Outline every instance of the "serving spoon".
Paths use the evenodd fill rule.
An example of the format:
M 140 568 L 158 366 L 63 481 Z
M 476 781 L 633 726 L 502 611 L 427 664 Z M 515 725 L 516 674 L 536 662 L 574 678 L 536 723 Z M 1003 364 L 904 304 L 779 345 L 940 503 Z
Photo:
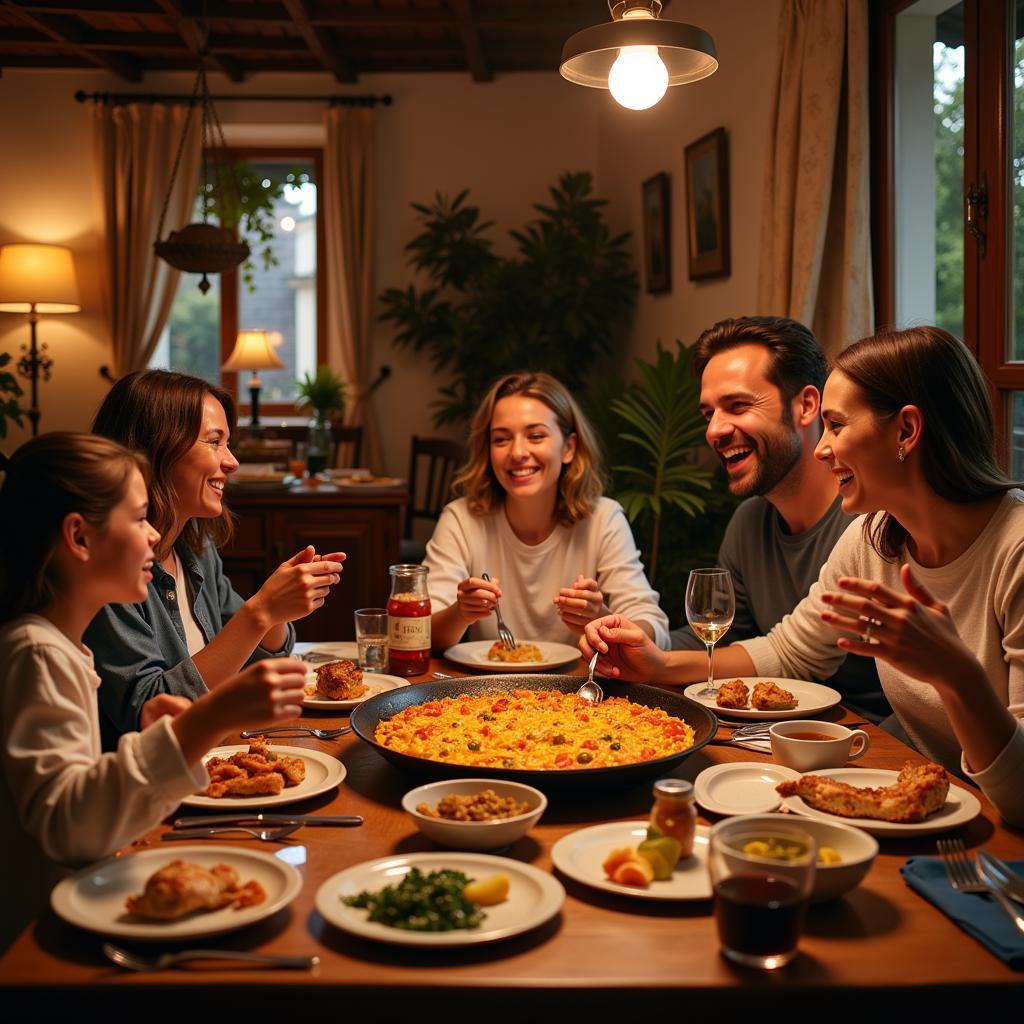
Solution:
M 577 691 L 577 695 L 583 699 L 593 704 L 598 704 L 603 701 L 604 697 L 603 690 L 599 684 L 594 681 L 594 671 L 599 654 L 595 653 L 589 663 L 588 670 L 588 677 L 586 681 Z

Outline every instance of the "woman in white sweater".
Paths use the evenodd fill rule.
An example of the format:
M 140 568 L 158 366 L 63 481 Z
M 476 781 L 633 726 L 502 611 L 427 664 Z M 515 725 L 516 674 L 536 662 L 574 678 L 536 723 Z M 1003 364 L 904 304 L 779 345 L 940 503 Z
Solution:
M 976 781 L 1009 823 L 1024 825 L 1024 550 L 1024 493 L 1001 472 L 995 459 L 993 419 L 987 383 L 966 346 L 938 327 L 920 327 L 867 338 L 840 353 L 825 386 L 822 404 L 824 431 L 816 453 L 834 472 L 844 511 L 863 514 L 842 536 L 807 597 L 767 635 L 727 647 L 715 657 L 718 676 L 778 675 L 820 679 L 829 675 L 847 651 L 876 657 L 882 685 L 901 725 L 921 754 Z M 581 648 L 600 651 L 607 674 L 665 682 L 689 682 L 703 678 L 699 652 L 658 652 L 632 624 L 614 616 L 589 624 Z
M 472 639 L 493 639 L 497 634 L 493 610 L 500 597 L 504 619 L 518 639 L 576 642 L 587 622 L 613 611 L 629 618 L 661 649 L 669 646 L 667 618 L 643 571 L 631 531 L 619 504 L 602 496 L 602 473 L 595 434 L 564 386 L 545 373 L 515 373 L 497 380 L 474 416 L 469 438 L 469 460 L 454 482 L 462 496 L 444 509 L 427 548 L 432 615 L 432 645 L 441 650 L 458 642 L 469 628 Z

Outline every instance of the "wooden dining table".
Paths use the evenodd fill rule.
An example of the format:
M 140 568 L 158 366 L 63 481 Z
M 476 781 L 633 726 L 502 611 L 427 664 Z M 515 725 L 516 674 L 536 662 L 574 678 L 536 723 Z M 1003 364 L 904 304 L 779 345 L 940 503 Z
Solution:
M 400 798 L 419 781 L 383 760 L 375 750 L 352 734 L 334 740 L 288 739 L 286 743 L 327 752 L 342 760 L 347 774 L 338 789 L 286 809 L 300 814 L 361 814 L 366 821 L 358 828 L 305 827 L 288 837 L 290 863 L 299 863 L 304 885 L 292 904 L 261 923 L 194 945 L 285 954 L 317 954 L 321 964 L 311 971 L 282 971 L 208 961 L 145 974 L 123 971 L 103 957 L 101 937 L 69 925 L 47 910 L 0 959 L 0 997 L 5 1007 L 64 1006 L 62 1016 L 115 1008 L 152 1016 L 163 1006 L 177 1006 L 196 1019 L 252 1020 L 251 1013 L 325 1011 L 345 1018 L 358 1011 L 375 1020 L 431 1020 L 484 1012 L 489 1022 L 532 1014 L 542 1020 L 568 1015 L 601 1022 L 611 1014 L 661 1009 L 766 1012 L 791 1008 L 844 1019 L 847 1011 L 915 1014 L 1024 1005 L 1024 973 L 1009 968 L 903 882 L 899 869 L 909 856 L 935 854 L 935 838 L 880 838 L 880 852 L 862 884 L 840 899 L 810 907 L 799 954 L 789 966 L 771 973 L 734 966 L 721 955 L 710 901 L 656 903 L 599 891 L 562 877 L 567 897 L 558 916 L 533 931 L 488 945 L 424 950 L 380 943 L 340 932 L 318 915 L 313 898 L 323 882 L 346 867 L 384 856 L 436 850 L 401 809 Z M 541 822 L 502 854 L 550 873 L 552 844 L 574 830 L 609 821 L 647 818 L 651 804 L 650 782 L 625 788 L 553 796 Z M 1006 826 L 981 793 L 982 814 L 952 833 L 972 849 L 982 846 L 1003 858 L 1024 858 L 1024 833 Z M 673 775 L 692 780 L 708 766 L 735 761 L 768 761 L 768 756 L 722 743 L 730 734 L 723 728 L 715 741 L 687 757 Z M 894 770 L 921 757 L 881 729 L 867 724 L 871 747 L 858 765 Z M 168 819 L 126 850 L 162 848 L 159 835 L 170 827 Z M 347 715 L 308 714 L 300 723 L 327 727 L 345 723 Z M 429 682 L 437 671 L 460 676 L 466 670 L 434 658 L 430 673 L 411 682 Z M 849 723 L 860 718 L 837 706 L 819 717 Z M 246 838 L 222 840 L 235 845 L 274 851 L 278 846 Z M 719 820 L 701 812 L 704 825 Z

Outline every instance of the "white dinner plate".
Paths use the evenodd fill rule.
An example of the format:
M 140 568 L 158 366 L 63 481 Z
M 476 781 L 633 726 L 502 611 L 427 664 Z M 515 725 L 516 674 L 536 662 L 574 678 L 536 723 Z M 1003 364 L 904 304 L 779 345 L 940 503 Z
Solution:
M 649 900 L 700 900 L 712 898 L 712 889 L 707 865 L 709 828 L 697 825 L 693 856 L 679 861 L 670 879 L 652 881 L 647 889 L 617 883 L 607 878 L 601 865 L 613 850 L 623 847 L 635 847 L 647 837 L 648 821 L 628 821 L 602 824 L 575 831 L 557 841 L 550 852 L 554 866 L 567 877 L 590 887 L 619 895 Z
M 279 754 L 302 758 L 305 763 L 306 773 L 302 782 L 295 786 L 285 787 L 278 795 L 261 795 L 215 798 L 198 793 L 183 799 L 182 805 L 227 811 L 236 810 L 254 810 L 294 803 L 323 793 L 338 785 L 346 776 L 346 767 L 338 759 L 326 753 L 313 749 L 276 745 L 271 737 L 271 748 Z M 212 757 L 228 758 L 233 754 L 249 750 L 248 743 L 214 748 L 203 757 L 204 763 Z
M 843 817 L 810 807 L 798 795 L 782 799 L 783 808 L 797 814 L 819 819 L 851 825 L 877 837 L 924 836 L 940 833 L 963 825 L 973 820 L 981 811 L 980 802 L 971 792 L 951 783 L 945 805 L 920 823 L 895 823 L 862 818 Z M 865 768 L 837 768 L 820 770 L 806 775 L 826 776 L 850 785 L 873 788 L 892 786 L 898 780 L 899 771 Z
M 84 869 L 58 883 L 51 893 L 51 905 L 56 914 L 73 925 L 111 937 L 133 940 L 177 941 L 226 933 L 267 918 L 291 902 L 302 888 L 302 878 L 296 868 L 268 852 L 241 847 L 203 843 L 196 845 L 181 844 L 175 849 L 144 850 L 120 857 L 113 857 Z M 149 877 L 175 860 L 182 860 L 209 869 L 218 864 L 226 864 L 237 870 L 242 885 L 252 880 L 259 881 L 266 893 L 266 900 L 254 906 L 235 909 L 230 906 L 207 912 L 198 911 L 175 920 L 163 921 L 147 920 L 131 914 L 125 908 L 127 896 L 141 894 Z
M 770 813 L 780 806 L 781 799 L 775 788 L 781 781 L 799 779 L 799 773 L 789 768 L 771 763 L 743 762 L 732 762 L 711 766 L 700 773 L 694 783 L 694 794 L 698 803 L 707 810 L 720 815 L 732 815 Z
M 578 648 L 567 644 L 517 638 L 518 643 L 532 643 L 538 647 L 543 659 L 538 662 L 520 662 L 514 663 L 488 660 L 487 653 L 495 642 L 490 640 L 463 642 L 447 649 L 444 656 L 449 660 L 463 666 L 474 668 L 483 668 L 494 673 L 524 673 L 556 668 L 570 664 L 580 658 L 581 654 Z
M 317 670 L 320 664 L 327 664 L 327 662 L 320 662 L 309 669 L 307 673 L 306 694 L 303 700 L 303 706 L 312 710 L 329 711 L 342 711 L 354 708 L 363 701 L 382 693 L 409 685 L 409 680 L 401 677 L 380 673 L 363 673 L 363 682 L 368 688 L 365 694 L 357 698 L 345 700 L 332 700 L 315 693 Z M 315 692 L 310 693 L 310 686 Z
M 318 890 L 315 899 L 316 908 L 324 919 L 340 929 L 365 938 L 408 946 L 464 946 L 500 940 L 528 931 L 546 922 L 560 911 L 565 895 L 562 885 L 551 875 L 532 866 L 512 859 L 484 854 L 454 852 L 420 853 L 382 858 L 353 866 L 330 877 Z M 341 900 L 366 890 L 377 891 L 388 885 L 397 884 L 414 866 L 424 872 L 445 869 L 462 871 L 471 879 L 481 880 L 498 873 L 506 874 L 510 882 L 509 897 L 501 903 L 483 908 L 486 916 L 479 928 L 436 932 L 408 931 L 369 921 L 368 910 L 346 906 Z
M 791 692 L 797 700 L 797 705 L 793 708 L 782 710 L 761 710 L 751 707 L 743 709 L 725 708 L 717 705 L 715 697 L 698 697 L 698 693 L 707 683 L 690 684 L 684 691 L 684 696 L 709 708 L 722 717 L 733 719 L 772 720 L 800 719 L 826 711 L 840 702 L 841 694 L 833 688 L 814 682 L 766 676 L 750 677 L 733 677 L 714 680 L 717 685 L 738 678 L 752 691 L 756 682 L 771 682 Z

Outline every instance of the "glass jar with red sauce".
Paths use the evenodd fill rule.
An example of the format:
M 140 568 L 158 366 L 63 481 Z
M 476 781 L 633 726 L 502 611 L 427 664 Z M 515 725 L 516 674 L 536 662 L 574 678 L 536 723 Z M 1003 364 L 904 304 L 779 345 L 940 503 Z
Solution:
M 431 604 L 427 586 L 428 567 L 412 564 L 399 564 L 390 567 L 391 593 L 387 606 L 389 635 L 389 669 L 392 674 L 404 676 L 419 675 L 428 672 L 431 641 Z
M 692 855 L 696 831 L 697 813 L 695 805 L 693 786 L 689 781 L 672 778 L 657 780 L 653 788 L 654 802 L 649 823 L 660 831 L 661 835 L 674 837 L 681 845 L 681 859 Z

